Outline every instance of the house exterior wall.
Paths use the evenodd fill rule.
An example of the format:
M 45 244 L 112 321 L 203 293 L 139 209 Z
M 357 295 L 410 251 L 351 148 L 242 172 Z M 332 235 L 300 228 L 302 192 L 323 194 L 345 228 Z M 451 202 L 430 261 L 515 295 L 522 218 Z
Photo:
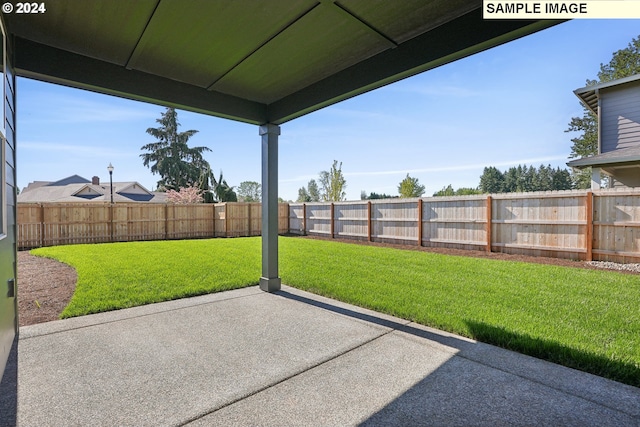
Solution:
M 640 82 L 636 82 L 631 84 L 606 89 L 601 92 L 601 153 L 605 153 L 618 149 L 640 146 Z
M 16 295 L 17 263 L 16 188 L 16 160 L 15 149 L 16 145 L 15 118 L 15 78 L 12 65 L 13 61 L 11 40 L 7 39 L 6 44 L 5 66 L 0 85 L 4 85 L 4 91 L 0 91 L 4 96 L 4 114 L 0 116 L 5 128 L 0 130 L 4 137 L 2 141 L 3 148 L 0 152 L 1 171 L 3 177 L 0 181 L 2 183 L 0 208 L 2 208 L 2 224 L 0 232 L 0 373 L 4 373 L 7 361 L 17 330 L 17 299 Z M 4 29 L 4 22 L 0 18 L 0 23 Z M 14 289 L 9 289 L 10 285 Z

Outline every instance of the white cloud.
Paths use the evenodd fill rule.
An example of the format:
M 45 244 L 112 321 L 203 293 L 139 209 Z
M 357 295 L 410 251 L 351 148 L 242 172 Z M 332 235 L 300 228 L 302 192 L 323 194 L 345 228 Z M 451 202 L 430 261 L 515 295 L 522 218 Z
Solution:
M 38 112 L 31 117 L 23 117 L 22 124 L 46 123 L 73 124 L 104 122 L 115 122 L 134 121 L 140 119 L 148 119 L 152 120 L 157 117 L 157 112 L 155 113 L 147 106 L 141 103 L 137 108 L 117 105 L 125 101 L 112 99 L 100 102 L 82 98 L 86 93 L 80 96 L 72 95 L 60 95 L 52 93 L 48 94 L 39 94 L 38 98 L 25 99 L 21 108 Z
M 279 179 L 278 183 L 286 183 L 303 182 L 307 182 L 313 179 L 317 180 L 318 178 L 318 174 L 314 174 L 316 175 L 305 175 L 297 176 L 293 178 L 281 179 Z
M 452 85 L 444 85 L 428 84 L 420 85 L 413 83 L 412 84 L 390 85 L 388 90 L 392 90 L 396 92 L 422 95 L 427 96 L 446 97 L 465 98 L 481 96 L 484 94 L 480 91 L 465 87 Z
M 37 142 L 19 141 L 18 146 L 19 150 L 32 151 L 41 154 L 45 152 L 61 154 L 66 154 L 85 157 L 85 156 L 98 157 L 117 157 L 130 156 L 131 152 L 124 151 L 118 147 L 109 148 L 101 146 L 78 145 L 47 142 Z

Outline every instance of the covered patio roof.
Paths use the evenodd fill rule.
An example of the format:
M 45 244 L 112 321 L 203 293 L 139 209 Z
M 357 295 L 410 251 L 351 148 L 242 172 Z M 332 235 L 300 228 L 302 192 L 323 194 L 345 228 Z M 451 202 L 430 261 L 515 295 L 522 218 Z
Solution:
M 361 0 L 177 1 L 167 0 L 115 1 L 111 0 L 58 0 L 46 4 L 47 12 L 38 14 L 4 14 L 6 24 L 15 41 L 15 66 L 17 75 L 123 97 L 255 124 L 280 124 L 328 105 L 548 27 L 558 21 L 482 20 L 481 1 L 455 0 L 405 0 L 401 1 Z
M 58 0 L 46 4 L 47 12 L 31 14 L 5 14 L 7 28 L 13 42 L 14 66 L 17 75 L 259 125 L 262 143 L 262 273 L 259 286 L 268 292 L 280 289 L 278 270 L 278 147 L 279 125 L 326 106 L 553 25 L 559 21 L 483 20 L 480 0 L 318 0 L 227 1 L 223 0 L 143 0 L 129 1 L 101 0 Z

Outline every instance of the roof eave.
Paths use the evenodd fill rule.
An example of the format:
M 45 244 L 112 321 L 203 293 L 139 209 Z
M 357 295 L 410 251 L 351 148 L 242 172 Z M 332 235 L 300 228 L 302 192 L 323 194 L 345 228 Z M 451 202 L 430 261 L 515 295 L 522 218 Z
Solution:
M 567 162 L 567 166 L 580 169 L 588 167 L 610 167 L 625 166 L 637 163 L 640 164 L 640 155 L 635 155 L 633 156 L 625 156 L 612 160 L 607 160 L 597 159 L 596 156 L 579 159 Z
M 638 81 L 640 81 L 640 74 L 636 74 L 631 76 L 584 87 L 574 90 L 574 94 L 580 99 L 587 108 L 597 115 L 598 99 L 600 90 L 605 89 Z

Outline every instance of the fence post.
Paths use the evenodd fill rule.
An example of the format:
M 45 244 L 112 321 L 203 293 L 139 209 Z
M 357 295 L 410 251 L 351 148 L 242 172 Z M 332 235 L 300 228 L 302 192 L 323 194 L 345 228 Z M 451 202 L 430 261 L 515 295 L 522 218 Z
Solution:
M 290 205 L 289 203 L 285 203 L 286 207 L 287 219 L 287 234 L 290 234 L 291 230 L 290 224 L 291 220 L 291 216 Z
M 247 215 L 248 227 L 247 226 L 248 232 L 248 236 L 249 238 L 252 234 L 251 233 L 251 216 L 252 204 L 250 201 L 247 205 L 247 209 L 248 209 Z
M 110 203 L 109 206 L 109 235 L 111 236 L 109 241 L 113 243 L 113 203 Z
M 371 242 L 372 240 L 372 204 L 370 200 L 367 203 L 367 229 L 368 241 Z
M 211 237 L 216 237 L 216 206 L 215 202 L 210 204 L 211 208 L 211 220 L 213 223 L 213 227 L 211 227 Z
M 45 245 L 45 229 L 46 231 L 45 222 L 45 209 L 44 204 L 40 204 L 41 210 L 40 234 L 40 247 L 44 247 Z
M 169 232 L 169 208 L 168 203 L 165 203 L 164 213 L 165 215 L 164 234 L 164 240 L 168 240 Z
M 334 238 L 334 204 L 332 201 L 330 204 L 330 228 L 331 238 Z
M 423 201 L 420 197 L 420 199 L 418 199 L 417 207 L 418 211 L 417 213 L 418 227 L 418 246 L 422 246 L 423 234 Z
M 586 213 L 586 237 L 585 235 L 586 243 L 586 261 L 593 261 L 593 192 L 589 190 L 586 194 L 586 201 L 585 205 Z
M 486 199 L 486 236 L 487 240 L 486 251 L 491 253 L 492 249 L 492 198 L 489 194 Z
M 225 237 L 229 237 L 229 226 L 228 203 L 225 202 L 224 204 L 225 220 Z
M 306 211 L 306 203 L 303 203 L 303 230 L 302 234 L 305 235 L 307 234 L 307 230 Z

